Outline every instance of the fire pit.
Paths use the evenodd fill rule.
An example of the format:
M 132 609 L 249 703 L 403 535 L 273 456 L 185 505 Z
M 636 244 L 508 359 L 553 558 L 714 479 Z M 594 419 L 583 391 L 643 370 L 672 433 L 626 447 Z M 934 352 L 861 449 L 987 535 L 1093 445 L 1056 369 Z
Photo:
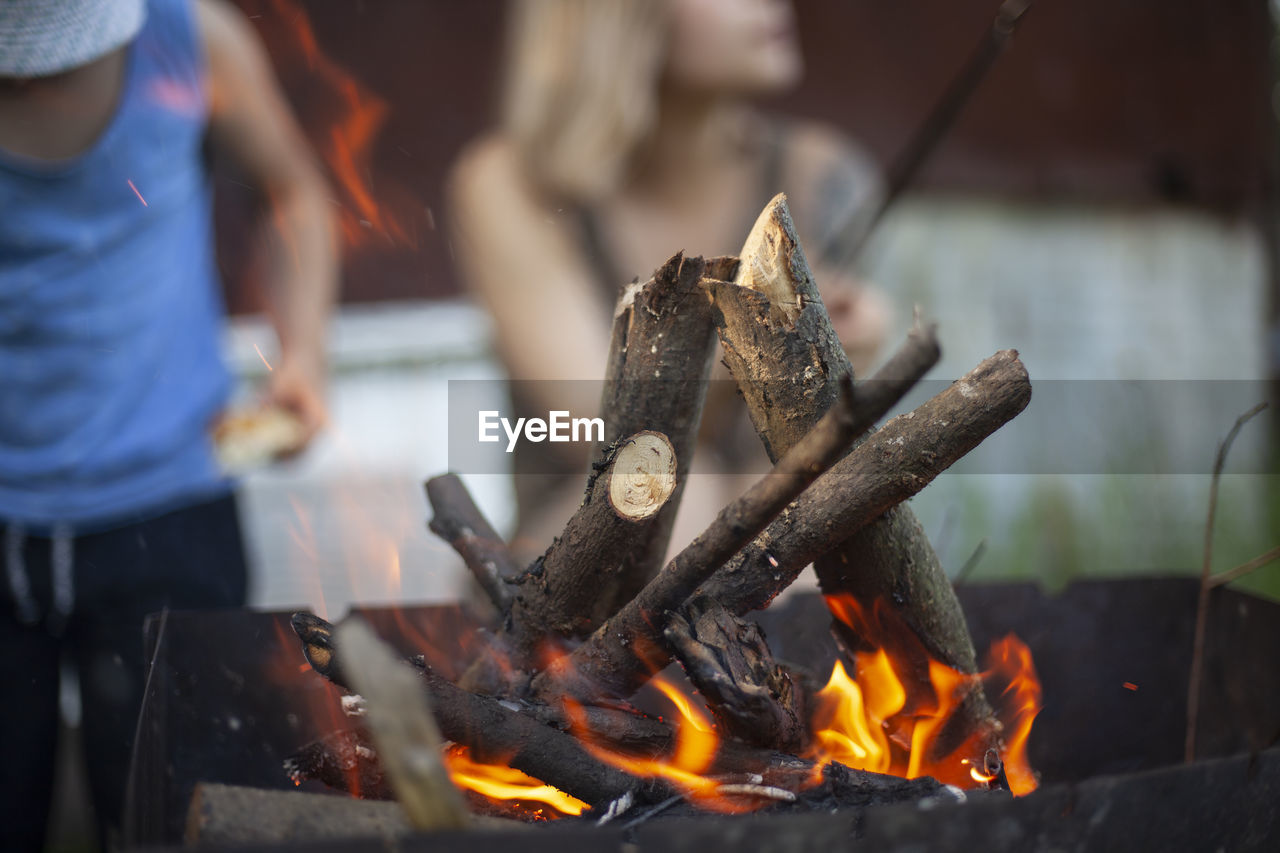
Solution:
M 1272 746 L 1280 729 L 1280 671 L 1273 665 L 1280 646 L 1280 606 L 1227 589 L 1212 597 L 1199 731 L 1203 761 L 1180 766 L 1197 583 L 1183 578 L 1079 582 L 1053 598 L 1026 584 L 962 587 L 957 590 L 979 646 L 1011 630 L 1023 637 L 1034 655 L 1046 697 L 1029 742 L 1030 761 L 1041 775 L 1042 788 L 1028 797 L 922 808 L 914 804 L 875 806 L 858 815 L 808 815 L 700 820 L 652 821 L 631 829 L 546 826 L 524 832 L 469 834 L 468 849 L 515 842 L 525 849 L 615 849 L 630 837 L 644 849 L 720 844 L 737 837 L 749 849 L 838 847 L 856 836 L 875 849 L 903 849 L 922 842 L 935 849 L 1115 848 L 1119 846 L 1245 849 L 1280 830 L 1280 752 Z M 336 689 L 300 668 L 288 613 L 234 612 L 201 614 L 169 613 L 150 624 L 154 658 L 132 791 L 130 823 L 135 843 L 161 845 L 182 840 L 192 793 L 201 781 L 293 792 L 281 763 L 302 745 L 343 727 Z M 781 658 L 829 664 L 835 655 L 821 598 L 803 594 L 757 616 Z M 423 643 L 467 636 L 472 620 L 456 606 L 358 610 L 359 614 L 406 654 L 423 648 Z M 449 849 L 447 837 L 401 840 L 402 849 Z M 361 846 L 348 838 L 332 848 L 385 850 L 381 839 Z M 324 791 L 318 782 L 304 782 L 300 790 Z
M 626 288 L 616 312 L 594 462 L 581 504 L 560 535 L 529 568 L 518 565 L 453 474 L 427 481 L 432 530 L 457 550 L 487 596 L 496 619 L 454 608 L 372 611 L 337 627 L 311 614 L 162 615 L 151 624 L 154 661 L 132 787 L 133 830 L 139 841 L 198 840 L 323 839 L 358 826 L 369 836 L 433 829 L 426 847 L 450 843 L 447 831 L 474 824 L 475 811 L 528 821 L 565 816 L 562 833 L 514 836 L 525 845 L 698 844 L 734 832 L 752 846 L 810 847 L 815 837 L 909 843 L 928 825 L 968 848 L 1085 838 L 1127 809 L 1189 813 L 1205 804 L 1193 774 L 1208 773 L 1236 811 L 1276 787 L 1274 755 L 1260 755 L 1240 780 L 1233 764 L 1163 771 L 1146 785 L 1104 775 L 1165 765 L 1183 730 L 1170 698 L 1188 691 L 1180 593 L 1117 584 L 1092 604 L 1086 585 L 1053 602 L 1026 588 L 992 588 L 958 597 L 905 500 L 1026 407 L 1032 387 L 1016 352 L 1000 351 L 921 406 L 872 429 L 940 357 L 935 330 L 919 324 L 880 371 L 857 386 L 808 268 L 781 195 L 763 211 L 738 258 L 673 257 L 647 281 Z M 687 473 L 717 339 L 773 467 L 672 559 L 664 556 Z M 1259 634 L 1204 660 L 1224 680 L 1201 707 L 1201 754 L 1264 749 L 1280 727 L 1273 684 L 1257 699 L 1257 672 L 1235 668 L 1244 649 L 1275 650 L 1275 628 L 1249 628 Z M 1050 735 L 1027 741 L 1042 698 L 1032 659 L 1053 667 Z M 825 595 L 764 610 L 812 562 Z M 1221 625 L 1242 625 L 1266 605 L 1223 593 L 1216 600 Z M 1247 809 L 1230 829 L 1243 842 L 1269 827 L 1268 811 Z M 261 791 L 290 782 L 348 791 L 355 800 Z M 1044 781 L 1081 785 L 1018 801 L 1041 784 L 1032 768 L 1040 757 Z M 684 690 L 663 676 L 668 667 L 689 680 Z M 368 802 L 396 797 L 404 813 Z M 975 650 L 991 647 L 985 671 Z

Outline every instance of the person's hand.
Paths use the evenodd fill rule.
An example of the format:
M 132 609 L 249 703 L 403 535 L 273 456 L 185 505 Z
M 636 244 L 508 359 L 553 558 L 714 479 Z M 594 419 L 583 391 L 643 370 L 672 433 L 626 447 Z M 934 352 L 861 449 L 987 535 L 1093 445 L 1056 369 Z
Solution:
M 817 281 L 834 330 L 841 341 L 853 367 L 855 376 L 860 377 L 868 370 L 885 341 L 892 316 L 892 309 L 887 299 L 881 292 L 850 276 L 827 272 Z
M 296 445 L 286 449 L 281 456 L 295 456 L 306 448 L 317 433 L 327 424 L 328 414 L 325 395 L 326 379 L 324 367 L 320 360 L 286 359 L 269 374 L 265 404 L 279 407 L 295 417 L 301 427 Z

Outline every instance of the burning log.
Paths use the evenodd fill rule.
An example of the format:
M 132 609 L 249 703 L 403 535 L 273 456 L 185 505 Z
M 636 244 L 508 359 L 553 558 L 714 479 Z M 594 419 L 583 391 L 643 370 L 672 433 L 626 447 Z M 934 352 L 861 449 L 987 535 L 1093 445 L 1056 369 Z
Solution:
M 601 408 L 606 430 L 599 454 L 622 437 L 644 430 L 655 430 L 667 436 L 676 456 L 675 487 L 643 542 L 626 557 L 621 571 L 594 590 L 601 619 L 613 614 L 636 595 L 661 569 L 694 450 L 715 347 L 715 335 L 708 306 L 699 289 L 699 280 L 709 271 L 726 275 L 737 261 L 732 258 L 705 259 L 676 254 L 657 270 L 648 282 L 629 285 L 620 297 L 614 316 Z
M 532 692 L 548 703 L 566 695 L 589 703 L 602 695 L 626 697 L 644 683 L 655 670 L 652 661 L 671 659 L 662 630 L 666 612 L 680 607 L 695 589 L 768 524 L 780 511 L 839 458 L 857 433 L 851 380 L 846 382 L 841 399 L 774 467 L 772 471 L 720 512 L 712 524 L 678 555 L 643 590 L 571 654 L 556 661 L 533 680 Z
M 664 635 L 692 683 L 705 698 L 722 731 L 745 743 L 797 753 L 808 741 L 807 711 L 803 691 L 788 671 L 775 662 L 758 625 L 741 620 L 718 603 L 703 596 L 695 596 L 678 612 L 671 614 Z
M 786 451 L 831 402 L 837 381 L 853 370 L 823 308 L 782 194 L 765 208 L 744 245 L 735 282 L 708 282 L 726 363 L 743 391 L 753 423 L 772 459 Z M 829 595 L 848 591 L 867 607 L 878 598 L 892 602 L 935 658 L 963 673 L 977 673 L 976 657 L 963 614 L 949 582 L 913 513 L 897 501 L 884 501 L 871 524 L 839 528 L 849 537 L 829 547 L 830 553 L 812 554 L 822 588 Z M 918 452 L 933 456 L 937 440 L 963 446 L 960 456 L 974 445 L 947 416 L 932 425 L 902 431 Z M 931 359 L 922 353 L 892 361 L 882 373 L 908 375 L 937 361 L 936 345 Z M 969 702 L 971 722 L 995 731 L 993 713 L 980 691 Z M 942 470 L 897 452 L 895 460 L 910 465 L 899 472 L 880 467 L 884 475 L 908 485 L 906 471 Z M 784 534 L 788 540 L 814 524 L 798 507 L 787 516 L 798 530 Z M 1022 366 L 1009 381 L 1030 391 Z M 979 413 L 983 400 L 965 410 Z M 1009 416 L 1025 407 L 1025 397 Z M 927 428 L 929 441 L 918 441 Z M 776 529 L 772 540 L 785 532 Z
M 431 671 L 419 657 L 421 685 L 430 698 L 433 715 L 445 738 L 469 748 L 478 759 L 501 761 L 588 803 L 603 803 L 637 792 L 658 800 L 672 793 L 665 785 L 643 781 L 598 761 L 572 736 L 508 708 L 495 699 L 468 692 Z M 313 669 L 336 684 L 350 689 L 335 637 L 334 626 L 314 615 L 297 613 L 291 621 L 302 642 L 304 654 Z
M 480 586 L 500 613 L 505 614 L 510 610 L 513 596 L 509 586 L 522 569 L 514 559 L 506 545 L 477 507 L 460 479 L 455 474 L 446 474 L 428 480 L 425 489 L 434 514 L 429 524 L 430 530 L 449 543 L 462 558 Z

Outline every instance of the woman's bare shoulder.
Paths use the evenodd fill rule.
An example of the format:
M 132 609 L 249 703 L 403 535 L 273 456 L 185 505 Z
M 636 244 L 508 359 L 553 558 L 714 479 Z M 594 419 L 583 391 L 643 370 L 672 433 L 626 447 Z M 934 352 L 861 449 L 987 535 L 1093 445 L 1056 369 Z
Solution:
M 451 166 L 448 178 L 448 194 L 454 205 L 487 209 L 494 205 L 514 206 L 518 209 L 533 209 L 540 206 L 540 201 L 526 177 L 520 164 L 516 149 L 509 139 L 497 133 L 491 133 L 474 140 L 465 145 Z
M 506 181 L 518 171 L 515 149 L 508 139 L 497 133 L 488 133 L 465 144 L 451 166 L 450 176 L 455 185 L 472 186 L 497 179 Z

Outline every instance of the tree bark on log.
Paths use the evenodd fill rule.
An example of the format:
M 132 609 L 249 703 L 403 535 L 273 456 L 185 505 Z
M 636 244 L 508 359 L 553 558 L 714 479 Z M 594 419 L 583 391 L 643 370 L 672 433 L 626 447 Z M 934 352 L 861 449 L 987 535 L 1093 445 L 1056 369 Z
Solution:
M 510 609 L 513 596 L 510 587 L 523 568 L 515 561 L 504 542 L 480 511 L 459 478 L 451 473 L 429 479 L 424 488 L 434 513 L 428 528 L 449 543 L 462 558 L 473 576 L 500 614 L 505 615 Z
M 540 673 L 532 683 L 533 694 L 550 703 L 565 695 L 586 703 L 602 696 L 627 697 L 654 673 L 653 660 L 670 661 L 670 652 L 662 632 L 666 622 L 666 612 L 680 607 L 693 591 L 769 523 L 773 518 L 838 459 L 858 432 L 851 381 L 846 381 L 840 401 L 774 466 L 773 470 L 720 512 L 714 522 L 662 570 L 649 584 L 570 655 L 558 659 Z
M 729 367 L 744 393 L 753 424 L 772 458 L 785 451 L 829 405 L 833 383 L 852 369 L 827 316 L 796 235 L 784 195 L 777 196 L 763 211 L 745 242 L 735 283 L 710 285 L 714 316 Z M 850 592 L 869 608 L 874 600 L 863 595 L 908 590 L 912 596 L 894 595 L 887 599 L 937 659 L 966 674 L 977 673 L 976 656 L 963 613 L 936 555 L 909 507 L 890 504 L 883 515 L 815 562 L 822 590 L 829 595 Z M 989 727 L 995 719 L 983 695 L 974 698 L 974 712 Z
M 677 457 L 670 441 L 660 432 L 645 430 L 620 440 L 606 450 L 604 458 L 593 468 L 582 505 L 565 527 L 563 532 L 522 578 L 511 612 L 510 632 L 517 657 L 512 663 L 521 667 L 529 666 L 538 644 L 548 639 L 586 636 L 611 613 L 600 599 L 600 590 L 619 587 L 625 561 L 646 545 L 654 523 L 676 487 Z
M 622 695 L 642 683 L 650 673 L 661 669 L 671 660 L 670 647 L 656 638 L 663 627 L 662 611 L 679 607 L 694 589 L 686 586 L 679 600 L 668 589 L 660 611 L 634 600 L 606 624 L 619 630 L 607 631 L 603 628 L 575 651 L 570 661 L 563 662 L 556 673 L 539 676 L 533 683 L 534 691 L 552 702 L 554 697 L 553 680 L 574 679 L 581 682 L 575 690 L 589 694 L 591 679 L 604 679 L 609 685 L 606 689 L 616 695 Z M 871 393 L 861 394 L 855 390 L 848 404 L 855 433 L 860 434 L 869 429 L 907 392 L 939 356 L 933 332 L 923 330 L 913 335 L 870 385 Z M 762 601 L 762 607 L 795 579 L 802 565 L 791 574 L 775 568 L 767 574 L 748 579 L 755 587 L 709 593 L 711 598 L 725 602 L 748 598 Z M 748 609 L 726 605 L 731 612 L 740 616 Z M 790 517 L 790 510 L 783 510 L 784 517 Z M 705 576 L 694 584 L 708 581 Z
M 709 580 L 700 591 L 738 614 L 764 606 L 811 561 L 825 560 L 828 573 L 840 572 L 824 590 L 852 595 L 867 613 L 878 603 L 888 608 L 911 629 L 929 653 L 958 670 L 954 650 L 945 657 L 935 648 L 942 643 L 962 643 L 972 650 L 965 622 L 948 614 L 954 593 L 944 574 L 931 571 L 915 543 L 924 539 L 913 514 L 884 523 L 885 511 L 919 492 L 935 477 L 1023 409 L 1032 395 L 1026 372 L 1014 351 L 1002 351 L 985 360 L 977 368 L 917 409 L 893 419 L 858 446 L 786 510 L 761 535 Z M 999 726 L 977 682 L 957 713 L 955 731 L 984 730 L 989 734 L 985 749 L 997 745 Z M 877 525 L 885 538 L 894 535 L 901 525 L 914 525 L 912 537 L 877 541 L 879 563 L 858 562 L 844 549 L 852 534 Z M 837 620 L 838 632 L 855 649 L 863 640 L 884 646 L 884 639 L 873 637 L 854 638 Z M 939 738 L 938 750 L 944 752 L 952 739 Z M 928 665 L 915 667 L 927 679 Z
M 518 579 L 516 593 L 500 629 L 494 633 L 458 683 L 468 690 L 511 696 L 518 695 L 529 678 L 527 671 L 536 667 L 539 656 L 551 655 L 557 642 L 589 634 L 609 614 L 604 610 L 611 602 L 601 600 L 599 590 L 616 588 L 629 558 L 647 545 L 649 533 L 676 485 L 676 456 L 669 440 L 661 433 L 645 430 L 613 443 L 606 451 L 603 459 L 593 466 L 582 504 L 550 547 Z
M 758 625 L 743 621 L 716 602 L 697 595 L 670 617 L 664 635 L 692 683 L 705 699 L 721 730 L 726 734 L 748 744 L 794 753 L 801 751 L 808 739 L 808 711 L 803 690 L 775 660 Z
M 738 615 L 767 606 L 807 564 L 835 548 L 886 511 L 920 491 L 939 474 L 1023 410 L 1032 396 L 1027 374 L 1015 351 L 1005 350 L 990 357 L 957 382 L 912 411 L 893 418 L 856 447 L 785 510 L 761 535 L 712 576 L 700 591 Z M 914 596 L 920 587 L 906 587 Z M 859 571 L 851 561 L 850 573 Z
M 650 281 L 626 287 L 615 310 L 601 406 L 606 431 L 596 456 L 622 437 L 647 429 L 666 434 L 676 454 L 676 487 L 648 531 L 646 541 L 629 556 L 617 578 L 596 590 L 602 613 L 610 616 L 627 602 L 661 569 L 694 450 L 716 342 L 707 301 L 697 285 L 708 267 L 723 272 L 732 269 L 732 259 L 714 259 L 709 263 L 700 257 L 686 257 L 679 252 L 656 271 Z

